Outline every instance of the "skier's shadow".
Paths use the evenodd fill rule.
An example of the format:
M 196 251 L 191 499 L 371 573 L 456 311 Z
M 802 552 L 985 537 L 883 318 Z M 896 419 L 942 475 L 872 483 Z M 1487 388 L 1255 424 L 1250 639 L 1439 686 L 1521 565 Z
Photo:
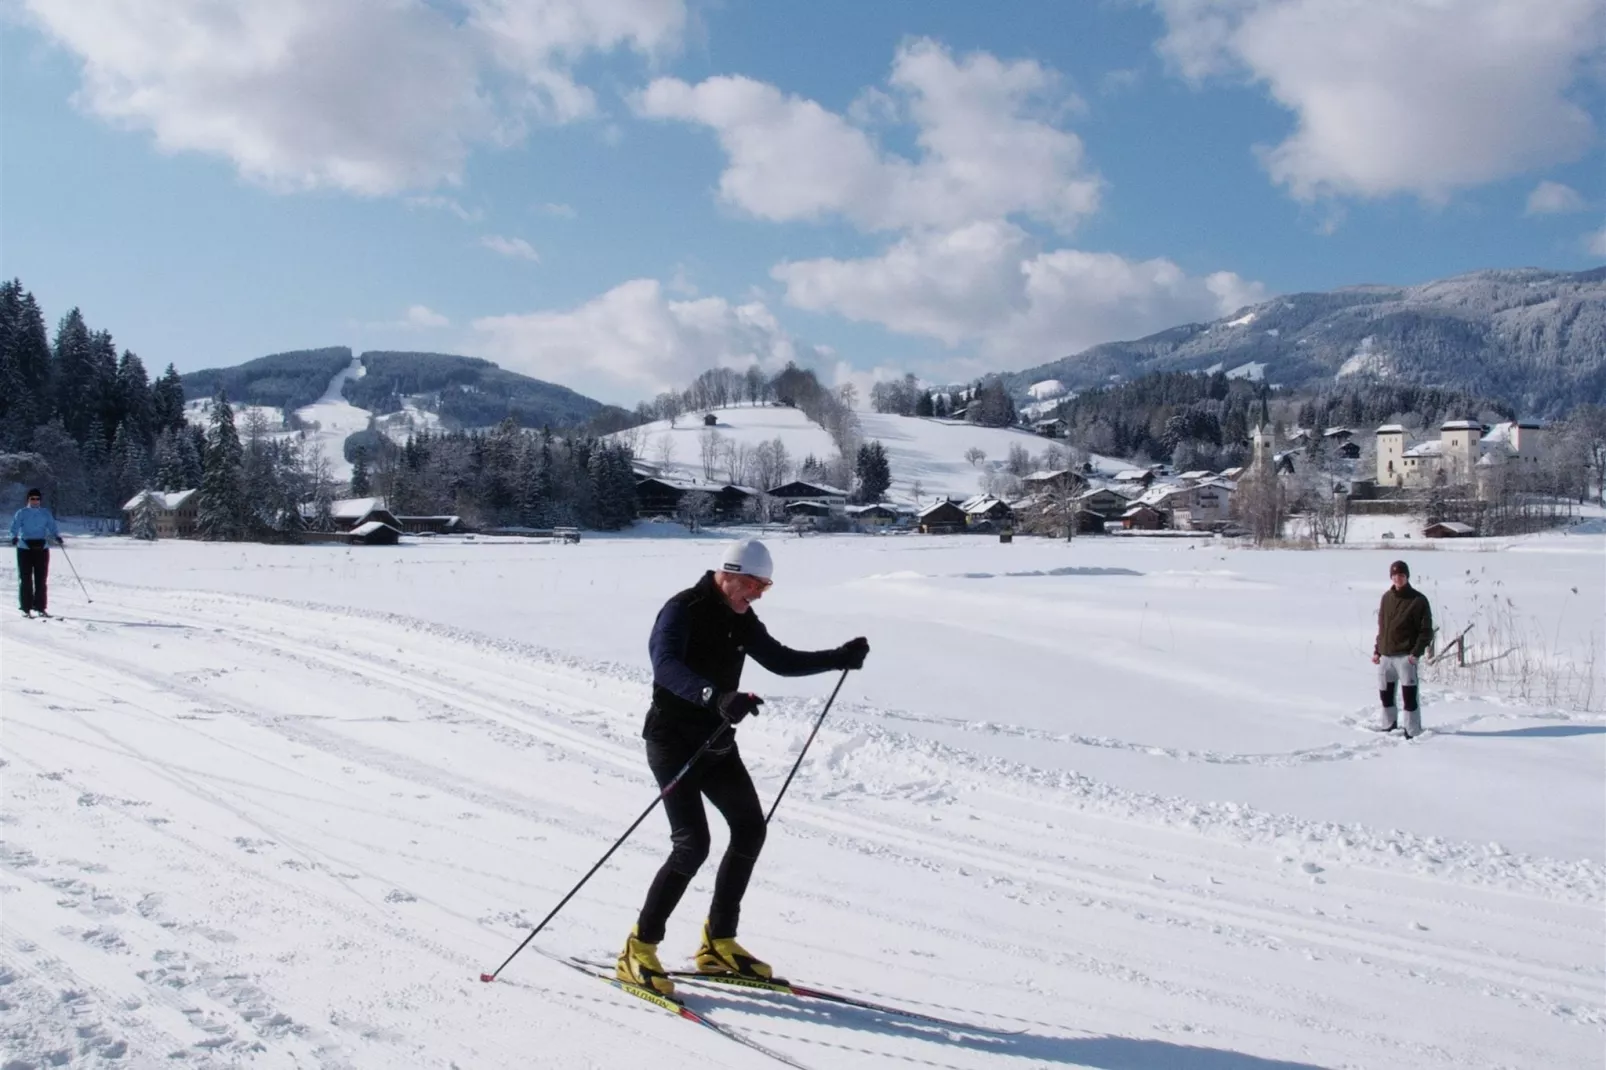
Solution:
M 806 1001 L 787 1003 L 698 992 L 695 1003 L 698 1010 L 745 1012 L 773 1020 L 789 1020 L 908 1039 L 1046 1063 L 1057 1063 L 1100 1070 L 1325 1070 L 1317 1064 L 1265 1058 L 1228 1050 L 1111 1035 L 1057 1036 L 1033 1032 L 1007 1033 L 955 1028 L 920 1022 L 866 1009 Z M 833 1042 L 822 1046 L 844 1046 Z M 819 1047 L 821 1041 L 807 1041 Z

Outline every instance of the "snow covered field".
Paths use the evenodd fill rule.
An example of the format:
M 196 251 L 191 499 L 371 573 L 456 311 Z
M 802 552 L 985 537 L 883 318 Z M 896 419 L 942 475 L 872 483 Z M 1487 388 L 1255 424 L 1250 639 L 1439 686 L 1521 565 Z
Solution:
M 1193 540 L 844 537 L 774 538 L 778 580 L 759 610 L 781 640 L 808 648 L 868 635 L 871 660 L 848 681 L 778 813 L 744 913 L 743 941 L 796 978 L 916 1008 L 1023 1030 L 1015 1036 L 940 1031 L 874 1013 L 720 993 L 693 997 L 712 1015 L 817 1070 L 881 1067 L 1301 1070 L 1312 1067 L 1600 1067 L 1606 1008 L 1606 717 L 1479 691 L 1442 666 L 1424 684 L 1426 736 L 1409 743 L 1360 728 L 1375 707 L 1370 625 L 1394 549 L 1254 552 Z M 89 606 L 59 558 L 51 576 L 56 623 L 0 617 L 4 843 L 0 845 L 0 1065 L 38 1067 L 760 1067 L 763 1058 L 525 951 L 493 986 L 476 980 L 505 957 L 653 798 L 638 735 L 648 687 L 645 641 L 657 605 L 707 567 L 718 538 L 657 537 L 589 537 L 579 545 L 428 539 L 391 548 L 291 547 L 79 539 L 69 548 L 95 602 Z M 1599 675 L 1606 628 L 1606 536 L 1556 536 L 1405 552 L 1447 632 L 1501 602 L 1545 637 L 1547 658 Z M 668 838 L 655 813 L 536 941 L 547 950 L 611 956 L 622 942 Z M 764 801 L 779 788 L 835 676 L 780 681 L 752 665 L 745 681 L 770 701 L 739 733 Z M 690 957 L 713 876 L 710 862 L 670 925 L 665 959 Z

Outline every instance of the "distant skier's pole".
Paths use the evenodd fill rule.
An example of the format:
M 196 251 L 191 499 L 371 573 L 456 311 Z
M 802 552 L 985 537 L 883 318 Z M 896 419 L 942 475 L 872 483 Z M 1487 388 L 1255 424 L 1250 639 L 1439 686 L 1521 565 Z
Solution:
M 64 543 L 58 546 L 62 553 L 63 557 L 67 562 L 85 596 L 87 602 L 93 604 L 93 599 L 87 594 L 87 589 L 72 563 L 70 558 L 67 554 Z
M 824 708 L 818 718 L 804 746 L 775 799 L 765 819 L 768 824 L 797 771 L 831 707 L 837 694 L 845 680 L 850 670 L 844 669 Z
M 580 889 L 602 866 L 661 801 L 671 792 L 730 725 L 729 720 L 722 720 L 719 726 L 668 783 L 665 784 L 653 801 L 580 880 L 535 927 L 495 971 L 480 974 L 481 982 L 493 982 L 500 973 L 556 915 Z

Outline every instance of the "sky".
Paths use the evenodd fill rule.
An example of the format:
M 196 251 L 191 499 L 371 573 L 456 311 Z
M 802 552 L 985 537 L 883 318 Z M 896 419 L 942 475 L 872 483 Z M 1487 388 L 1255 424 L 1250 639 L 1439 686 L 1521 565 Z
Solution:
M 1606 1 L 1594 0 L 1016 0 L 1002 7 L 949 0 L 821 0 L 780 4 L 725 0 L 0 0 L 0 276 L 20 278 L 53 322 L 74 306 L 154 369 L 229 366 L 272 352 L 329 345 L 465 353 L 629 407 L 714 366 L 804 364 L 833 384 L 913 373 L 934 384 L 1031 367 L 1096 344 L 1217 317 L 1277 294 L 1368 284 L 1409 284 L 1490 267 L 1580 270 L 1606 264 Z

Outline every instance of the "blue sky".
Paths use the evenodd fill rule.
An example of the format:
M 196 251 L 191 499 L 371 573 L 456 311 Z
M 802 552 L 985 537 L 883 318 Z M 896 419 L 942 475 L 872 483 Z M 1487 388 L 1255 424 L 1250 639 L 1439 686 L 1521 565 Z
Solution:
M 75 305 L 153 368 L 223 366 L 282 350 L 334 344 L 467 353 L 628 406 L 716 364 L 805 362 L 833 383 L 913 372 L 936 383 L 1039 364 L 1097 343 L 1218 316 L 1267 295 L 1364 283 L 1411 283 L 1482 268 L 1529 266 L 1575 270 L 1606 264 L 1606 4 L 1592 0 L 1116 0 L 1067 2 L 624 0 L 13 0 L 0 39 L 0 271 L 34 291 L 52 321 Z

